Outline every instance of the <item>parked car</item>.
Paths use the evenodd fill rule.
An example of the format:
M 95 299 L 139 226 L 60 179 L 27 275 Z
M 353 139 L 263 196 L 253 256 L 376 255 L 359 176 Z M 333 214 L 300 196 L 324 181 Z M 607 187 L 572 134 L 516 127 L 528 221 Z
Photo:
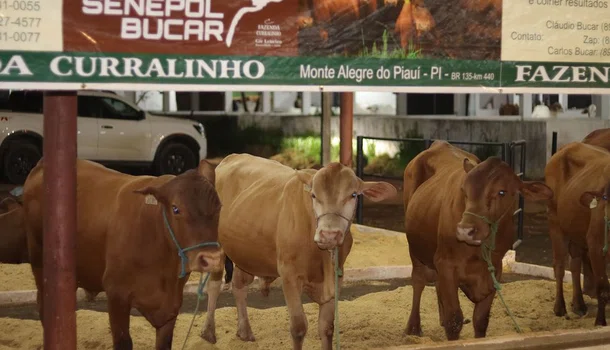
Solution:
M 77 153 L 79 158 L 91 160 L 109 166 L 127 166 L 150 167 L 156 175 L 169 174 L 179 174 L 196 166 L 200 159 L 207 157 L 207 141 L 203 125 L 196 121 L 186 119 L 153 115 L 145 111 L 113 92 L 84 90 L 77 93 L 78 108 L 77 127 Z M 12 184 L 22 184 L 31 170 L 41 158 L 43 151 L 43 91 L 13 90 L 0 93 L 0 172 Z

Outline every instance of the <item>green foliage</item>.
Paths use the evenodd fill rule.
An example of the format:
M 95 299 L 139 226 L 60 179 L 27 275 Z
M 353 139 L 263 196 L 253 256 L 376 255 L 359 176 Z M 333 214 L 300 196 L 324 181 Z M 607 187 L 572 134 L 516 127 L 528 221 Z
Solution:
M 401 142 L 397 156 L 399 163 L 403 168 L 414 158 L 420 153 L 425 150 L 425 144 L 423 140 L 421 141 L 409 141 Z M 416 122 L 414 128 L 409 130 L 404 134 L 403 138 L 423 139 L 423 134 L 418 133 L 418 125 Z
M 407 164 L 416 156 L 421 152 L 425 150 L 425 142 L 423 141 L 404 141 L 399 144 L 399 150 L 395 157 L 391 157 L 387 154 L 383 154 L 374 156 L 374 143 L 370 143 L 367 148 L 367 157 L 370 159 L 364 169 L 364 173 L 368 175 L 372 175 L 396 177 L 402 177 Z M 423 139 L 423 134 L 418 133 L 418 125 L 415 124 L 414 128 L 407 131 L 401 138 L 418 139 Z
M 387 30 L 384 30 L 382 37 L 382 45 L 379 49 L 376 42 L 374 42 L 370 50 L 365 44 L 364 37 L 362 33 L 363 49 L 359 56 L 363 57 L 389 58 L 410 59 L 416 59 L 422 57 L 421 49 L 415 49 L 414 44 L 410 40 L 407 50 L 402 49 L 398 43 L 394 42 L 394 48 L 390 50 L 388 45 L 389 37 Z
M 382 154 L 375 157 L 370 157 L 369 164 L 366 165 L 363 172 L 367 175 L 385 176 L 396 177 L 402 177 L 405 167 L 403 166 L 398 158 L 393 158 L 386 154 Z
M 367 158 L 374 158 L 376 154 L 376 146 L 374 142 L 369 142 L 366 147 L 366 150 L 363 150 L 364 154 Z

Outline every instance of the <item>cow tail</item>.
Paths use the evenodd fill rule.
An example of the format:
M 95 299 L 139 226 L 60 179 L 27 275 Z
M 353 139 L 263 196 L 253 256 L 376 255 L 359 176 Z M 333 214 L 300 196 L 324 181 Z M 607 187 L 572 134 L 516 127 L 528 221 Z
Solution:
M 225 269 L 226 273 L 225 278 L 225 284 L 227 284 L 231 282 L 232 280 L 234 265 L 231 259 L 227 256 L 226 255 L 225 262 Z

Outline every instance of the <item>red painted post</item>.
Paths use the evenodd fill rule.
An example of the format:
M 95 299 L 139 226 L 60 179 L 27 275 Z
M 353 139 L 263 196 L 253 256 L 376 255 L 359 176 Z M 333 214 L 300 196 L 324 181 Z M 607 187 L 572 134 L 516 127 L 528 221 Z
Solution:
M 43 258 L 44 300 L 44 350 L 76 350 L 76 294 L 75 261 L 76 203 L 76 166 L 77 146 L 76 142 L 77 130 L 77 97 L 75 91 L 51 91 L 44 94 L 44 133 L 43 137 L 44 187 L 44 254 Z
M 352 143 L 353 135 L 353 116 L 354 94 L 353 92 L 343 92 L 340 96 L 340 163 L 348 167 L 352 167 L 353 157 Z

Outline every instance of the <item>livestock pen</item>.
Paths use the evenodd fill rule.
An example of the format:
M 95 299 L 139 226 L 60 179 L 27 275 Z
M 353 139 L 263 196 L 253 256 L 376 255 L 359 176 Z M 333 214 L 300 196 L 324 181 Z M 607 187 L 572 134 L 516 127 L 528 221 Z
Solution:
M 106 201 L 77 187 L 75 174 L 80 112 L 76 96 L 79 89 L 119 90 L 127 94 L 142 91 L 187 92 L 193 110 L 203 109 L 199 92 L 284 91 L 315 93 L 340 93 L 340 165 L 332 165 L 343 172 L 351 186 L 340 208 L 355 208 L 354 199 L 364 187 L 359 181 L 373 178 L 358 170 L 359 179 L 343 167 L 350 167 L 354 126 L 354 93 L 370 91 L 403 94 L 397 98 L 408 115 L 406 94 L 504 94 L 521 118 L 508 139 L 529 138 L 522 116 L 532 114 L 534 94 L 608 93 L 610 38 L 599 39 L 610 27 L 605 1 L 571 1 L 569 7 L 560 1 L 444 0 L 238 0 L 226 1 L 12 0 L 0 2 L 0 89 L 43 89 L 44 136 L 42 140 L 46 178 L 41 181 L 45 196 L 35 217 L 45 238 L 29 243 L 44 246 L 43 262 L 31 261 L 44 282 L 44 333 L 37 303 L 29 264 L 0 264 L 0 348 L 57 350 L 131 348 L 144 349 L 185 345 L 192 349 L 288 349 L 305 339 L 305 349 L 319 349 L 320 337 L 331 340 L 329 307 L 322 308 L 326 323 L 318 328 L 318 306 L 302 295 L 305 318 L 295 294 L 310 275 L 322 276 L 323 294 L 317 301 L 336 306 L 334 335 L 339 349 L 476 347 L 488 349 L 513 348 L 563 348 L 610 343 L 610 330 L 594 328 L 595 308 L 582 317 L 556 317 L 553 312 L 553 271 L 542 262 L 551 252 L 533 246 L 533 230 L 545 237 L 544 206 L 520 200 L 514 249 L 503 256 L 501 286 L 510 314 L 498 299 L 494 301 L 486 339 L 473 341 L 473 305 L 462 292 L 451 302 L 460 303 L 466 317 L 460 341 L 449 343 L 438 319 L 444 305 L 439 305 L 432 283 L 426 285 L 421 305 L 422 336 L 403 335 L 414 293 L 411 278 L 415 263 L 403 231 L 401 198 L 373 205 L 360 197 L 359 225 L 337 211 L 330 212 L 346 229 L 317 227 L 321 215 L 311 208 L 312 186 L 304 181 L 293 188 L 306 205 L 289 213 L 300 219 L 310 217 L 318 230 L 339 238 L 350 233 L 354 245 L 342 269 L 314 246 L 319 238 L 288 246 L 324 260 L 323 268 L 296 276 L 288 273 L 266 290 L 264 276 L 250 289 L 248 310 L 240 279 L 225 285 L 218 301 L 215 324 L 218 336 L 213 345 L 199 337 L 208 312 L 204 304 L 199 311 L 199 273 L 192 273 L 181 297 L 182 279 L 173 277 L 187 258 L 169 222 L 180 222 L 178 206 L 156 207 L 155 228 L 121 231 L 119 238 L 146 237 L 132 245 L 114 244 L 124 250 L 94 257 L 105 244 L 78 251 L 77 240 L 93 230 L 81 221 L 98 219 L 100 228 L 109 222 L 149 221 L 145 215 L 96 215 L 97 207 L 111 207 L 113 190 L 106 189 Z M 126 134 L 137 129 L 143 141 L 153 137 L 145 127 L 122 128 L 105 123 L 110 119 L 127 119 L 132 127 L 142 111 L 134 100 L 129 107 L 108 106 L 109 114 L 91 107 L 91 126 L 103 150 L 124 141 Z M 98 280 L 108 271 L 100 268 L 111 255 L 113 264 L 134 251 L 152 260 L 158 256 L 174 258 L 175 266 L 160 258 L 151 265 L 135 259 L 114 271 L 119 291 Z M 467 124 L 465 111 L 487 109 L 487 103 L 476 97 L 460 106 L 446 104 L 437 108 L 457 117 L 439 135 Z M 241 290 L 241 324 L 247 309 L 256 341 L 243 343 L 236 334 L 236 303 L 228 290 Z M 575 20 L 592 23 L 586 29 L 599 31 L 582 50 L 582 30 L 568 31 L 543 24 Z M 515 169 L 517 156 L 524 165 L 525 144 L 499 144 L 501 155 L 523 179 L 525 168 Z M 189 242 L 207 228 L 210 238 L 191 247 L 199 250 L 204 243 L 214 244 L 214 266 L 221 266 L 220 245 L 211 224 L 189 229 Z M 252 244 L 248 258 L 274 261 L 275 239 Z M 105 294 L 72 293 L 79 277 L 83 285 L 106 288 L 111 299 L 120 293 L 120 302 L 107 307 Z M 121 202 L 120 214 L 143 205 L 159 205 L 152 187 L 148 197 Z M 293 278 L 291 308 L 298 313 L 298 324 L 289 316 L 280 283 Z M 18 223 L 9 228 L 6 218 L 21 214 L 18 208 L 0 212 L 0 232 L 20 232 Z M 251 201 L 249 209 L 256 208 L 272 227 L 275 210 Z M 199 271 L 211 270 L 201 251 L 190 250 Z M 158 302 L 132 304 L 132 288 Z M 218 204 L 213 215 L 201 215 L 204 201 L 191 198 L 198 219 L 219 214 Z M 123 311 L 123 317 L 109 329 L 109 309 Z M 368 186 L 370 198 L 375 199 L 375 185 L 391 194 L 393 187 L 387 183 Z M 548 130 L 547 123 L 535 122 L 530 133 L 541 135 Z M 168 243 L 144 250 L 150 230 L 157 234 L 150 241 Z M 91 217 L 78 216 L 77 201 L 88 206 Z M 200 138 L 207 138 L 201 125 L 186 125 L 191 133 L 194 126 Z M 212 99 L 210 104 L 231 105 L 231 100 Z M 272 103 L 267 94 L 260 102 L 266 110 Z M 244 231 L 254 228 L 254 221 L 241 223 Z M 343 289 L 336 291 L 338 275 L 343 275 Z M 499 288 L 495 280 L 481 289 Z M 138 281 L 155 280 L 144 288 Z M 528 149 L 538 150 L 536 143 L 529 142 Z M 387 181 L 400 187 L 400 178 Z M 170 277 L 160 281 L 161 269 Z M 298 174 L 314 176 L 312 169 Z M 407 163 L 394 167 L 400 173 Z M 333 193 L 339 181 L 328 186 Z M 303 271 L 315 262 L 305 261 Z M 464 162 L 465 171 L 475 166 Z M 297 265 L 287 258 L 284 265 Z M 469 133 L 482 131 L 471 126 Z M 596 302 L 585 296 L 587 305 Z M 133 338 L 126 337 L 127 325 Z M 214 280 L 209 286 L 222 287 Z M 607 115 L 607 105 L 599 108 Z
M 346 263 L 344 286 L 341 291 L 339 304 L 341 339 L 341 346 L 346 349 L 364 349 L 403 346 L 427 347 L 444 346 L 445 338 L 443 329 L 438 322 L 437 304 L 433 286 L 426 287 L 422 303 L 423 337 L 403 336 L 413 291 L 410 286 L 411 264 L 408 251 L 408 246 L 404 233 L 354 223 L 351 230 L 354 237 L 354 245 Z M 515 261 L 515 252 L 509 252 L 504 260 L 503 295 L 524 334 L 517 334 L 506 312 L 498 301 L 494 303 L 487 340 L 481 345 L 490 348 L 502 348 L 491 344 L 521 344 L 525 346 L 528 342 L 549 344 L 547 332 L 563 341 L 554 348 L 559 349 L 576 342 L 580 345 L 604 343 L 609 335 L 605 330 L 588 334 L 585 340 L 579 330 L 593 328 L 593 314 L 578 319 L 573 316 L 562 318 L 555 317 L 552 312 L 554 283 L 550 281 L 552 274 L 549 270 Z M 187 344 L 187 348 L 249 349 L 254 348 L 286 348 L 291 343 L 287 328 L 289 323 L 279 280 L 272 284 L 269 296 L 263 297 L 254 283 L 250 289 L 249 310 L 256 339 L 254 343 L 241 342 L 235 335 L 235 322 L 236 316 L 233 298 L 227 290 L 221 294 L 216 318 L 218 343 L 213 346 L 198 337 L 205 318 L 205 306 L 197 316 Z M 42 344 L 42 330 L 35 305 L 35 287 L 29 264 L 0 264 L 0 328 L 7 331 L 0 334 L 0 344 L 7 348 L 28 349 L 40 348 Z M 104 292 L 93 301 L 88 301 L 83 290 L 78 290 L 78 349 L 103 349 L 111 347 Z M 181 345 L 186 336 L 196 303 L 198 273 L 193 273 L 185 289 L 185 300 L 177 324 L 173 346 Z M 135 348 L 151 348 L 154 343 L 154 330 L 135 309 L 130 320 Z M 367 204 L 362 216 L 364 221 L 377 220 L 374 216 L 392 204 Z M 317 323 L 316 305 L 304 297 L 306 314 L 312 330 Z M 309 331 L 305 343 L 305 349 L 318 349 L 318 339 L 315 331 Z M 473 310 L 472 304 L 460 293 L 460 299 L 468 323 Z M 465 344 L 474 344 L 472 327 L 467 323 L 462 333 Z M 586 298 L 587 305 L 595 302 Z M 385 220 L 384 227 L 393 220 Z M 569 282 L 569 273 L 564 280 Z

